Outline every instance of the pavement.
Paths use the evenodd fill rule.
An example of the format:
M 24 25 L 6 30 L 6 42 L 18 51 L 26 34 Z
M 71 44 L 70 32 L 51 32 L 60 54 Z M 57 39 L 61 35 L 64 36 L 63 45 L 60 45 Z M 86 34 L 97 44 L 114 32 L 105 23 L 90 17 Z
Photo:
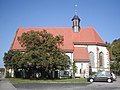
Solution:
M 17 90 L 11 83 L 4 78 L 0 78 L 0 90 Z
M 0 90 L 63 90 L 61 89 L 66 90 L 89 90 L 87 89 L 92 90 L 120 90 L 120 77 L 118 77 L 117 81 L 112 82 L 114 83 L 100 82 L 95 82 L 91 84 L 87 84 L 73 83 L 37 83 L 21 84 L 17 84 L 13 86 L 11 83 L 4 78 L 0 79 Z

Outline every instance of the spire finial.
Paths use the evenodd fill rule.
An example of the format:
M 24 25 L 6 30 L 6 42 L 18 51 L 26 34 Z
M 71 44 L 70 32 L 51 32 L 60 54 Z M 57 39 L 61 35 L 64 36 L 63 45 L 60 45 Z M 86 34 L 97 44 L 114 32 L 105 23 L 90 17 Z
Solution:
M 75 15 L 77 15 L 77 4 L 75 4 Z
M 77 0 L 75 0 L 74 9 L 74 14 L 75 14 L 73 18 L 72 19 L 72 26 L 73 32 L 79 32 L 80 30 L 80 20 L 77 14 L 77 8 L 78 4 L 77 6 Z

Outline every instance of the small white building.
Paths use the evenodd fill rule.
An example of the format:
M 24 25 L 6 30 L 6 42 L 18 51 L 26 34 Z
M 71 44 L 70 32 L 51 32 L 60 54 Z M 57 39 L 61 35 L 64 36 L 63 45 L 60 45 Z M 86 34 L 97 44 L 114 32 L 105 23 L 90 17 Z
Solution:
M 18 28 L 18 29 L 15 36 L 14 40 L 11 46 L 11 50 L 24 50 L 24 49 L 19 43 L 17 38 L 23 34 L 21 33 L 27 32 L 32 30 L 36 31 L 40 31 L 45 30 L 48 32 L 49 32 L 54 35 L 60 35 L 64 36 L 64 41 L 63 46 L 60 47 L 66 52 L 66 54 L 69 56 L 72 63 L 75 61 L 75 62 L 77 69 L 75 75 L 77 77 L 88 77 L 90 71 L 95 72 L 102 70 L 107 71 L 111 70 L 110 69 L 110 65 L 109 52 L 106 47 L 106 45 L 99 35 L 95 30 L 94 28 L 90 27 L 81 28 L 80 25 L 80 20 L 78 16 L 76 15 L 75 15 L 72 20 L 72 28 Z

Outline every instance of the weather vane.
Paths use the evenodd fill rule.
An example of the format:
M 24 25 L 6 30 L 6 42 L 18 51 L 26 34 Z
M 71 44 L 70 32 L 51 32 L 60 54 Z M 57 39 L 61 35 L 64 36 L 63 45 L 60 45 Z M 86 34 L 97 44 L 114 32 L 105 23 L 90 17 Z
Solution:
M 77 4 L 75 4 L 75 15 L 77 15 Z
M 77 15 L 77 7 L 79 5 L 75 4 L 75 15 Z M 76 0 L 77 1 L 77 0 Z M 76 2 L 77 3 L 77 2 Z

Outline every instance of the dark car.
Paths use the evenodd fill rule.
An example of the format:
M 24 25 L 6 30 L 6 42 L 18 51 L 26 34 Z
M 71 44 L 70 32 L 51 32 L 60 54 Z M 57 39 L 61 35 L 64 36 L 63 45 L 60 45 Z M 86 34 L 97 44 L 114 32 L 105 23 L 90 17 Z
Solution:
M 110 83 L 113 82 L 113 78 L 111 73 L 106 71 L 101 71 L 103 72 L 98 72 L 88 78 L 89 83 L 90 82 L 101 81 L 105 81 Z

